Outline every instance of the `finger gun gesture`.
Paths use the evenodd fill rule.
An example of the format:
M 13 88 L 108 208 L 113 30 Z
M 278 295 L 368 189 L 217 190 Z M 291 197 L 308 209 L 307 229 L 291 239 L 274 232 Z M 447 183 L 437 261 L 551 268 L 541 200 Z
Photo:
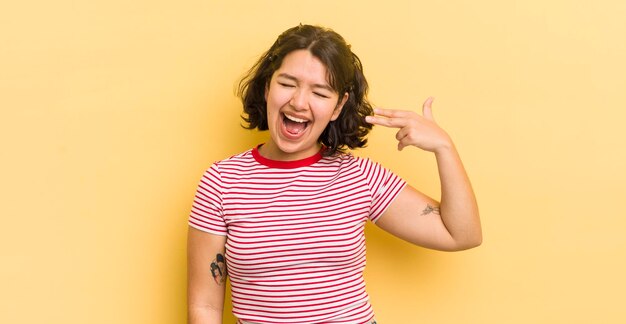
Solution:
M 441 149 L 450 147 L 452 144 L 451 140 L 447 133 L 435 122 L 432 112 L 432 103 L 434 98 L 430 97 L 423 103 L 422 116 L 415 111 L 374 108 L 375 116 L 366 116 L 366 121 L 369 123 L 386 127 L 399 129 L 395 136 L 398 141 L 398 150 L 401 150 L 407 146 L 414 146 L 426 151 L 435 152 Z

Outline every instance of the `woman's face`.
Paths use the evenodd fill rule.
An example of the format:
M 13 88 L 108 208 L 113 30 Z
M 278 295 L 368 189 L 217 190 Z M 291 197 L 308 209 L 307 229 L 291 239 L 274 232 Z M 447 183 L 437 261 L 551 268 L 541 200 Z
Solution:
M 328 83 L 328 73 L 325 65 L 307 50 L 296 50 L 285 56 L 279 69 L 275 71 L 265 93 L 265 97 L 267 104 L 268 126 L 271 139 L 259 150 L 264 157 L 275 160 L 298 160 L 315 155 L 322 147 L 318 142 L 319 137 L 330 121 L 334 121 L 339 115 L 344 104 L 348 98 L 348 93 L 342 95 L 341 101 L 339 101 L 339 95 Z

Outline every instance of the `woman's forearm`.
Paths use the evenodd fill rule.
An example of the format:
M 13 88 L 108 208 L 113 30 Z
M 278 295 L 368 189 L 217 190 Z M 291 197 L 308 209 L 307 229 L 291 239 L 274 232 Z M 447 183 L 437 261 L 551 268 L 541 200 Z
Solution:
M 441 185 L 441 194 L 440 215 L 447 229 L 456 243 L 459 250 L 475 247 L 482 243 L 482 234 L 477 203 L 470 181 L 466 173 L 459 155 L 451 141 L 449 145 L 435 151 Z
M 215 309 L 210 307 L 189 306 L 188 311 L 188 324 L 222 324 L 222 310 Z

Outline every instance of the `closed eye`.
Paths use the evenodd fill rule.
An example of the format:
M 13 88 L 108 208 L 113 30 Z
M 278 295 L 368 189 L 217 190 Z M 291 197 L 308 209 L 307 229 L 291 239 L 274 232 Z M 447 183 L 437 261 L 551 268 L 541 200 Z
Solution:
M 278 84 L 284 87 L 288 87 L 290 88 L 295 87 L 295 86 L 291 84 L 278 82 Z
M 318 92 L 314 92 L 315 95 L 320 97 L 323 98 L 330 98 L 330 97 L 324 94 Z

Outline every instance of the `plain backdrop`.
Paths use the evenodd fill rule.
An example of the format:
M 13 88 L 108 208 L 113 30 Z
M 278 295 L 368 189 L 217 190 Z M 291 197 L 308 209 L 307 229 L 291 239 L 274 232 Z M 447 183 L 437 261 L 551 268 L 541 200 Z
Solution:
M 626 119 L 626 4 L 623 0 L 573 1 L 356 1 L 148 1 L 144 0 L 38 1 L 2 2 L 0 13 L 0 323 L 185 323 L 186 223 L 195 188 L 204 170 L 213 162 L 231 156 L 266 140 L 266 134 L 240 128 L 241 106 L 233 91 L 239 79 L 281 32 L 300 23 L 322 24 L 342 34 L 361 58 L 371 87 L 370 98 L 378 107 L 421 110 L 421 103 L 432 94 L 435 118 L 454 138 L 475 188 L 483 220 L 484 244 L 477 249 L 456 253 L 430 251 L 404 243 L 369 224 L 367 230 L 368 262 L 365 279 L 379 323 L 625 323 L 626 278 L 625 125 Z M 434 156 L 411 148 L 398 153 L 393 130 L 375 128 L 367 148 L 354 153 L 378 161 L 429 195 L 440 196 Z M 234 322 L 228 302 L 225 323 Z

